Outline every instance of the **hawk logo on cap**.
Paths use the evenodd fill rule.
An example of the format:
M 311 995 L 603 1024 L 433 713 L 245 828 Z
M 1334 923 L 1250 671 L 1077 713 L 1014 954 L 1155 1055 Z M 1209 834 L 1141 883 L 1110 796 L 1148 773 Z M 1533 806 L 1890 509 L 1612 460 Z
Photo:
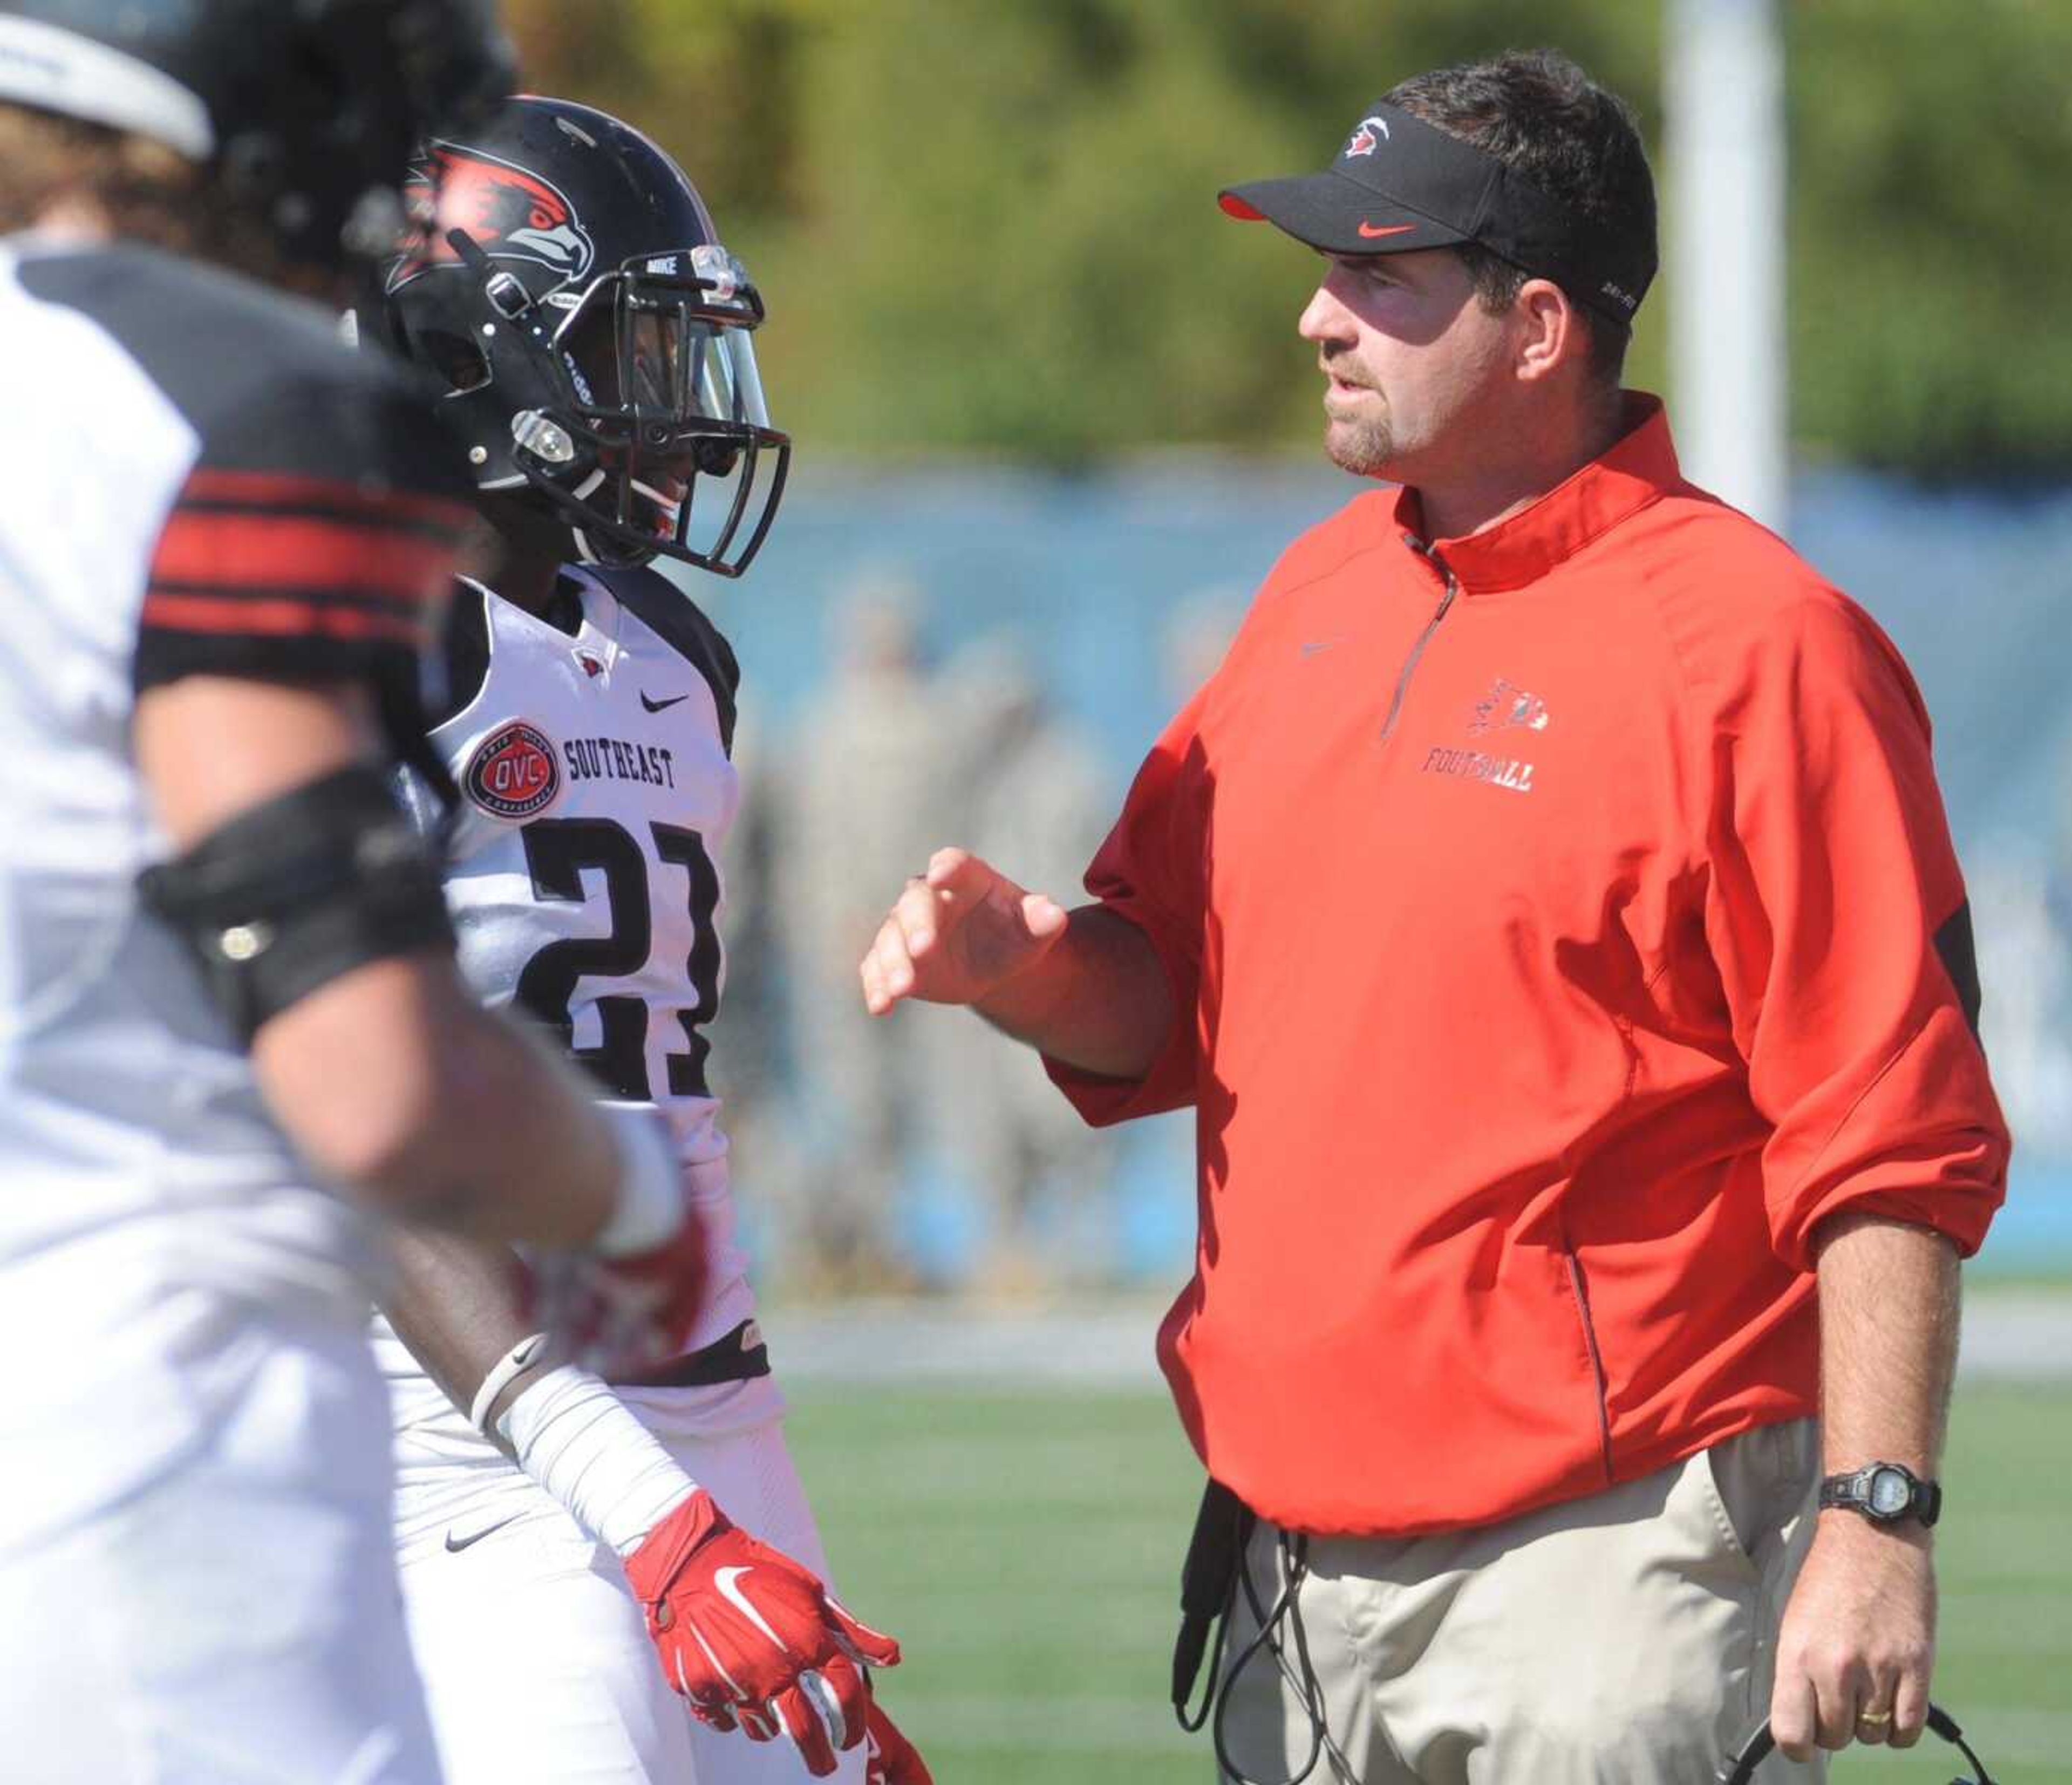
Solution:
M 414 169 L 405 190 L 406 205 L 419 228 L 390 273 L 387 288 L 392 291 L 434 265 L 454 264 L 458 257 L 446 237 L 450 230 L 465 230 L 492 260 L 528 260 L 545 266 L 565 280 L 579 279 L 589 270 L 596 253 L 591 238 L 578 220 L 572 203 L 559 190 L 536 175 L 485 153 L 450 145 L 437 145 Z
M 1372 154 L 1380 140 L 1390 138 L 1391 134 L 1387 121 L 1377 117 L 1370 116 L 1363 119 L 1350 138 L 1342 153 L 1343 158 L 1363 158 Z

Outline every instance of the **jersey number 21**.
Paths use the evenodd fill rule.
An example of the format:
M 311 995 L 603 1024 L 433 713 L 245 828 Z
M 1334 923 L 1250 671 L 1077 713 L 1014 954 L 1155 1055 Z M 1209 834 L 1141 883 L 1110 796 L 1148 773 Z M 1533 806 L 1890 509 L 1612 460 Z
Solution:
M 649 1004 L 641 997 L 608 993 L 595 999 L 602 1039 L 596 1048 L 575 1048 L 569 1005 L 580 977 L 624 978 L 640 973 L 651 952 L 652 929 L 647 855 L 625 827 L 609 819 L 536 820 L 520 833 L 534 894 L 541 901 L 584 901 L 582 870 L 602 871 L 611 927 L 603 937 L 563 938 L 541 948 L 524 967 L 516 989 L 516 1002 L 558 1034 L 573 1056 L 599 1079 L 615 1098 L 654 1101 L 646 1057 Z M 685 1033 L 686 1049 L 665 1055 L 668 1092 L 674 1096 L 709 1096 L 705 1065 L 710 1043 L 699 1030 L 717 1014 L 722 946 L 714 921 L 720 881 L 700 836 L 689 829 L 656 823 L 650 826 L 656 858 L 689 870 L 693 941 L 686 968 L 695 1002 L 673 1012 Z

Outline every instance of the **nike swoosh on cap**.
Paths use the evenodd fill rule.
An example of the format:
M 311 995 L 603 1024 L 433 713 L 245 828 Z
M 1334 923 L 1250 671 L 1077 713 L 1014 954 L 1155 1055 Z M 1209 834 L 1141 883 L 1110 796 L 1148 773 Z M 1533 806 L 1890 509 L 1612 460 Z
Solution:
M 1415 229 L 1418 226 L 1415 222 L 1385 226 L 1375 226 L 1363 220 L 1359 227 L 1358 233 L 1363 239 L 1375 239 L 1393 236 Z
M 642 705 L 649 714 L 656 714 L 689 698 L 689 694 L 680 695 L 660 701 L 652 700 L 642 691 L 639 696 Z

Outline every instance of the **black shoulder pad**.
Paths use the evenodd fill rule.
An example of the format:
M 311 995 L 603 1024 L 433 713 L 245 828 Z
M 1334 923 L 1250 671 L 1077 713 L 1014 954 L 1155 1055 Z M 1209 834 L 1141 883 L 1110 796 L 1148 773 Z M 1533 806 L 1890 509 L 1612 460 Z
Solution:
M 732 648 L 715 625 L 680 587 L 654 569 L 613 570 L 586 567 L 626 607 L 697 668 L 709 686 L 717 709 L 722 745 L 730 754 L 735 725 L 740 668 Z
M 474 490 L 456 445 L 432 414 L 431 394 L 402 362 L 347 347 L 327 311 L 222 269 L 127 243 L 102 250 L 30 258 L 18 274 L 24 287 L 41 300 L 78 311 L 113 335 L 200 435 L 199 466 L 214 470 L 351 483 L 364 491 L 392 489 L 405 500 L 449 502 L 471 511 Z
M 438 698 L 428 701 L 425 715 L 426 730 L 434 729 L 464 711 L 479 697 L 487 680 L 491 652 L 486 612 L 486 599 L 480 589 L 466 580 L 456 580 L 447 612 L 441 649 L 442 685 L 434 689 Z

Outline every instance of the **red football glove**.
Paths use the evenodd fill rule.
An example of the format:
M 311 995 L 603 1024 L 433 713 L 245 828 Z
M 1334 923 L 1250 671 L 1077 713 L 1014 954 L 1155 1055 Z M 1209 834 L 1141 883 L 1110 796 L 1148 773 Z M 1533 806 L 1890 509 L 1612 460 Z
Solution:
M 820 1581 L 802 1565 L 733 1526 L 706 1491 L 699 1488 L 664 1518 L 624 1562 L 627 1578 L 641 1602 L 667 1677 L 703 1721 L 723 1729 L 739 1725 L 753 1740 L 771 1741 L 780 1729 L 797 1745 L 811 1773 L 824 1776 L 836 1768 L 836 1750 L 853 1748 L 865 1735 L 868 1697 L 859 1663 L 890 1667 L 900 1660 L 897 1641 L 861 1623 L 827 1594 Z
M 707 1286 L 707 1255 L 703 1228 L 687 1208 L 685 1222 L 669 1243 L 649 1252 L 615 1258 L 570 1253 L 529 1253 L 527 1258 L 524 1296 L 530 1322 L 554 1335 L 569 1360 L 606 1377 L 645 1368 L 681 1355 L 704 1306 Z
M 867 1708 L 865 1785 L 933 1785 L 932 1775 L 914 1746 L 891 1721 L 873 1692 Z

